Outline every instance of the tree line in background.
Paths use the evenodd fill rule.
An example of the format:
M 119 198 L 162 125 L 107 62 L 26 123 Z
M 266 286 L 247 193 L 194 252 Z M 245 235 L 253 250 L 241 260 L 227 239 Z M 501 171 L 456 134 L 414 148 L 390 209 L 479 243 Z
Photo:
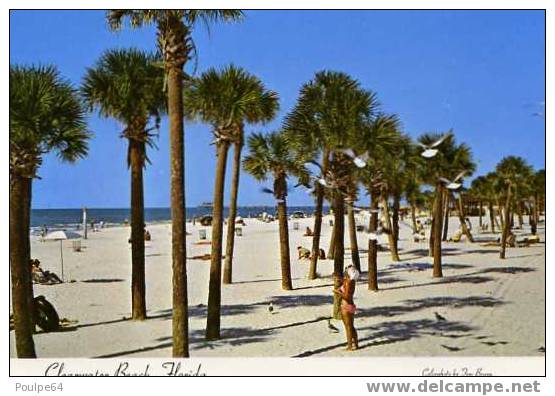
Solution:
M 383 113 L 376 94 L 345 73 L 323 70 L 302 86 L 296 104 L 284 119 L 280 130 L 245 136 L 245 125 L 268 123 L 276 117 L 279 107 L 278 94 L 267 88 L 257 77 L 234 65 L 208 70 L 195 78 L 184 73 L 185 65 L 196 58 L 196 47 L 191 35 L 196 25 L 240 21 L 243 13 L 237 10 L 113 10 L 106 13 L 110 29 L 119 30 L 127 20 L 133 28 L 156 25 L 158 54 L 150 54 L 134 49 L 107 50 L 93 67 L 88 68 L 78 90 L 60 76 L 54 67 L 10 66 L 10 263 L 15 334 L 18 358 L 36 358 L 33 339 L 34 328 L 29 235 L 32 183 L 46 153 L 56 151 L 61 159 L 72 162 L 86 156 L 91 135 L 86 126 L 87 111 L 117 120 L 124 126 L 120 136 L 128 141 L 127 161 L 131 178 L 131 308 L 133 320 L 146 320 L 143 169 L 148 162 L 147 147 L 153 146 L 153 135 L 158 131 L 161 117 L 169 115 L 172 233 L 173 311 L 173 357 L 189 356 L 187 297 L 183 120 L 195 120 L 210 124 L 216 152 L 212 241 L 206 337 L 209 341 L 220 338 L 223 235 L 223 200 L 228 151 L 233 148 L 232 179 L 222 284 L 232 284 L 235 217 L 241 168 L 263 183 L 269 180 L 272 186 L 263 188 L 276 199 L 283 290 L 292 290 L 287 212 L 287 195 L 291 188 L 302 188 L 315 199 L 315 211 L 309 279 L 317 279 L 324 200 L 330 203 L 334 218 L 329 255 L 334 261 L 334 288 L 342 283 L 346 231 L 349 235 L 352 264 L 361 269 L 354 212 L 356 202 L 369 195 L 368 256 L 368 290 L 378 291 L 377 270 L 378 233 L 387 234 L 392 260 L 399 261 L 399 221 L 403 199 L 410 208 L 413 229 L 417 231 L 417 211 L 431 213 L 430 253 L 433 257 L 433 276 L 442 277 L 441 242 L 446 240 L 449 213 L 455 208 L 463 232 L 471 243 L 474 239 L 464 217 L 471 203 L 479 206 L 480 226 L 484 207 L 488 209 L 490 231 L 502 230 L 500 255 L 503 259 L 516 213 L 520 227 L 526 213 L 534 235 L 545 203 L 545 170 L 534 171 L 523 158 L 511 156 L 501 159 L 494 172 L 473 179 L 470 190 L 462 186 L 463 179 L 472 175 L 476 167 L 469 146 L 456 141 L 453 131 L 423 134 L 415 142 L 404 132 L 398 115 Z M 338 315 L 340 300 L 334 295 L 334 317 Z M 249 153 L 240 161 L 245 140 Z

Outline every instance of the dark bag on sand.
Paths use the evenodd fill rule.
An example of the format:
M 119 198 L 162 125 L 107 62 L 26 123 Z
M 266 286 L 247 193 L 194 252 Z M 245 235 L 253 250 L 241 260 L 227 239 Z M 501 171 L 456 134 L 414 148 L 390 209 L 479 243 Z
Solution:
M 44 296 L 40 295 L 40 296 L 34 298 L 34 308 L 35 324 L 41 328 L 44 332 L 54 331 L 58 330 L 60 326 L 60 322 L 58 314 L 53 305 L 49 302 L 48 302 Z

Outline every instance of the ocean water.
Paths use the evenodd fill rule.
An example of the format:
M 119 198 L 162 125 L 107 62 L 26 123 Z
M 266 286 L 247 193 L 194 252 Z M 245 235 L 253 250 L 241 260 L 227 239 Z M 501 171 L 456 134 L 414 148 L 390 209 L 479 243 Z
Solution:
M 33 209 L 31 215 L 31 228 L 36 231 L 43 225 L 47 226 L 49 231 L 61 229 L 78 229 L 82 221 L 82 209 Z M 123 224 L 131 218 L 130 208 L 87 208 L 87 218 L 88 224 L 92 220 L 98 223 L 102 220 L 106 226 L 113 226 Z M 145 208 L 145 220 L 146 224 L 167 222 L 171 221 L 171 217 L 170 208 Z M 276 210 L 275 206 L 249 206 L 249 207 L 238 207 L 238 215 L 245 218 L 252 217 L 256 217 L 264 212 L 271 214 L 275 214 Z M 187 220 L 212 213 L 212 209 L 208 207 L 191 207 L 186 209 Z M 313 214 L 314 207 L 304 206 L 300 207 L 296 206 L 292 206 L 288 208 L 288 214 L 298 210 L 308 214 Z M 224 216 L 227 216 L 228 208 L 224 208 Z

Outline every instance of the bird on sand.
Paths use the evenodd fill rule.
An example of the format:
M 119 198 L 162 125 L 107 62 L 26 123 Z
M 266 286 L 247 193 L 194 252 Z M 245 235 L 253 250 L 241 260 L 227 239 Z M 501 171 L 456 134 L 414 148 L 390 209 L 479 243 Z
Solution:
M 329 331 L 335 333 L 339 333 L 339 329 L 338 329 L 332 324 L 331 323 L 330 319 L 327 319 L 327 327 Z
M 454 352 L 463 350 L 464 348 L 448 346 L 443 344 L 441 344 L 442 347 L 450 351 Z
M 435 318 L 439 321 L 446 321 L 447 319 L 438 313 L 436 312 L 434 312 Z

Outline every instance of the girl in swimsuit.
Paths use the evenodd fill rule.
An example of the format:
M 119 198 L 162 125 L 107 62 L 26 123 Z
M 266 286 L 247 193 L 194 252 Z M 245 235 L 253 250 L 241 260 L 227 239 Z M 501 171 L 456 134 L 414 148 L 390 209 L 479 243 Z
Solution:
M 347 350 L 352 351 L 358 349 L 358 335 L 354 325 L 354 315 L 356 311 L 356 307 L 353 301 L 353 297 L 355 290 L 356 281 L 360 275 L 354 266 L 351 265 L 346 267 L 344 273 L 342 286 L 338 289 L 334 289 L 334 293 L 341 295 L 341 315 L 345 327 L 347 339 Z

